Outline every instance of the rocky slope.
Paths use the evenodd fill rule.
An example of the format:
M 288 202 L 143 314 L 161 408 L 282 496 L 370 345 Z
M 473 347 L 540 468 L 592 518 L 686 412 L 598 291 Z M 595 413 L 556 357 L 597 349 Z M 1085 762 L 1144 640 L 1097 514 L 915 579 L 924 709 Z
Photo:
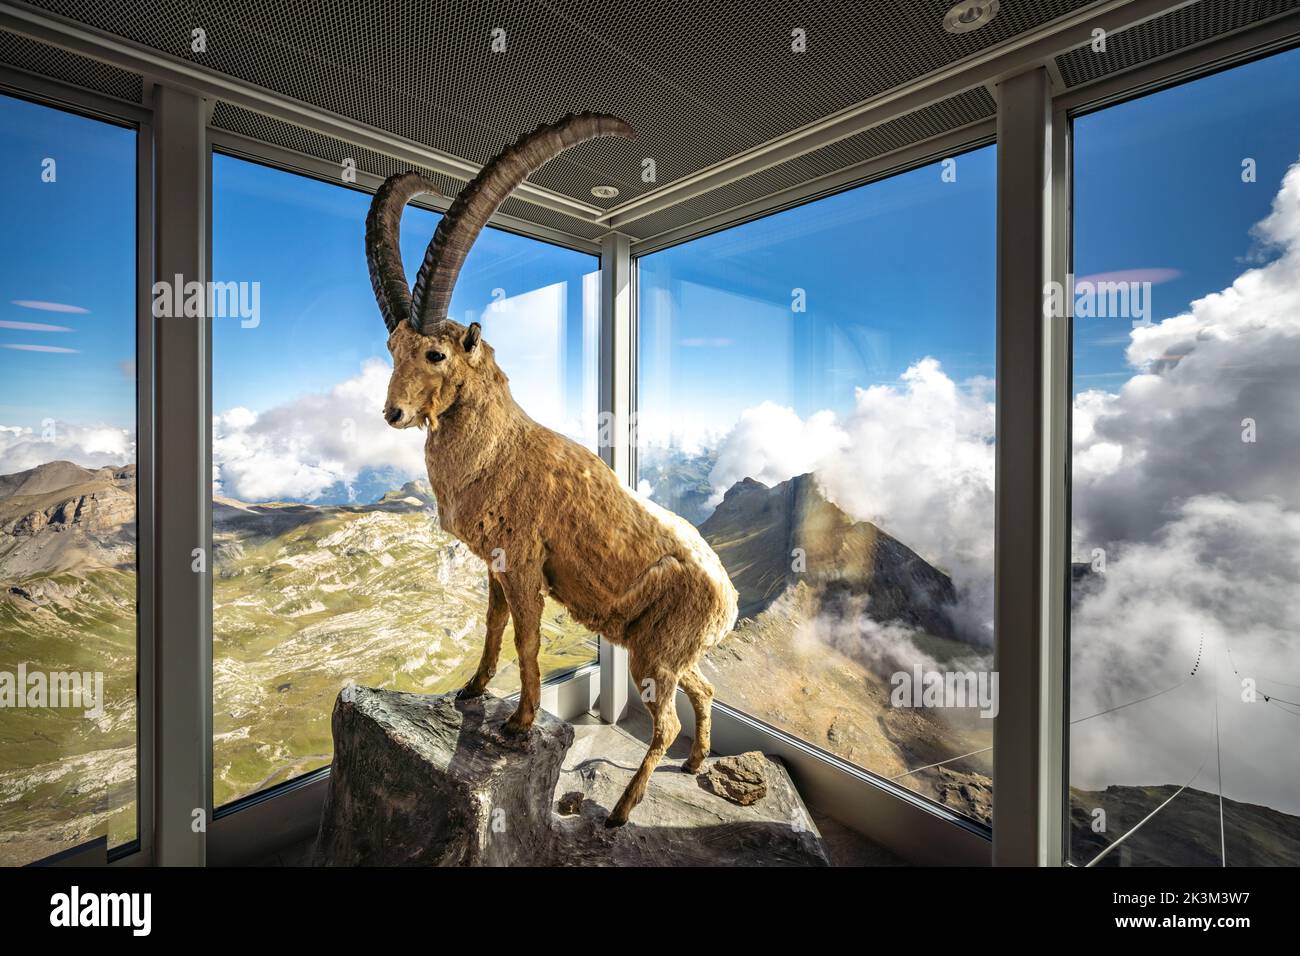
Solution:
M 14 674 L 22 663 L 30 671 L 102 672 L 105 714 L 89 720 L 79 708 L 16 708 L 5 712 L 0 728 L 0 863 L 24 863 L 109 831 L 114 844 L 134 838 L 136 599 L 135 556 L 135 467 L 87 469 L 59 460 L 16 474 L 0 476 L 0 670 Z
M 927 668 L 977 670 L 992 666 L 984 650 L 959 641 L 945 608 L 955 600 L 951 579 L 894 538 L 868 522 L 856 522 L 820 494 L 813 476 L 803 475 L 770 488 L 749 478 L 733 486 L 700 530 L 720 556 L 740 594 L 741 619 L 733 634 L 710 652 L 702 666 L 722 700 L 853 763 L 894 779 L 969 817 L 988 822 L 992 808 L 989 753 L 918 772 L 908 771 L 991 746 L 992 723 L 971 710 L 892 707 L 890 675 L 922 662 Z
M 1101 866 L 1220 866 L 1224 863 L 1220 838 L 1220 803 L 1219 794 L 1188 788 L 1097 864 Z M 1157 786 L 1111 786 L 1100 792 L 1070 788 L 1070 860 L 1083 866 L 1176 793 L 1178 785 Z M 1223 841 L 1226 845 L 1228 866 L 1300 866 L 1300 818 L 1268 807 L 1240 802 L 1226 797 L 1222 801 Z M 1104 833 L 1093 832 L 1093 821 L 1104 819 Z M 1104 818 L 1095 814 L 1098 809 L 1104 810 Z
M 70 462 L 56 461 L 14 475 L 0 476 L 0 568 L 11 576 L 105 568 L 134 569 L 135 466 L 87 470 Z
M 252 504 L 222 497 L 213 500 L 215 801 L 219 805 L 328 762 L 329 715 L 334 696 L 348 679 L 422 693 L 452 689 L 469 678 L 481 649 L 487 582 L 482 564 L 438 526 L 431 492 L 423 482 L 411 482 L 368 505 Z M 90 470 L 65 462 L 55 462 L 0 479 L 0 609 L 0 669 L 102 671 L 107 711 L 99 721 L 83 720 L 80 711 L 29 709 L 9 711 L 0 727 L 0 864 L 33 860 L 108 830 L 113 845 L 134 837 L 136 608 L 134 468 Z M 543 626 L 543 671 L 556 672 L 594 659 L 592 638 L 559 608 L 548 605 Z M 507 633 L 494 690 L 506 694 L 519 686 L 512 636 Z
M 869 522 L 855 522 L 819 492 L 813 474 L 804 474 L 771 488 L 748 477 L 731 487 L 700 530 L 720 556 L 741 596 L 740 615 L 749 618 L 762 612 L 791 587 L 803 580 L 815 591 L 819 603 L 833 610 L 854 595 L 867 598 L 866 614 L 878 622 L 897 621 L 940 638 L 957 637 L 946 610 L 956 599 L 950 576 L 934 568 L 899 541 Z

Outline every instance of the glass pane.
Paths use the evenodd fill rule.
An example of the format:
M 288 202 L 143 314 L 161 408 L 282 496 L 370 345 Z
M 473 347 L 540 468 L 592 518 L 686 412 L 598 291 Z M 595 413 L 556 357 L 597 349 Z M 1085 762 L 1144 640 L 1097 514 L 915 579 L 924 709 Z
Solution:
M 22 865 L 107 834 L 110 848 L 137 837 L 136 671 L 137 667 L 136 482 L 136 131 L 0 95 L 0 201 L 6 227 L 0 230 L 0 865 Z
M 1289 52 L 1080 118 L 1075 123 L 1075 247 L 1070 779 L 1071 859 L 1082 866 L 1300 864 L 1300 635 L 1300 416 L 1300 52 Z
M 473 674 L 481 651 L 487 598 L 485 565 L 441 528 L 423 464 L 423 431 L 394 431 L 381 418 L 391 365 L 384 327 L 373 297 L 362 248 L 369 194 L 218 155 L 213 162 L 214 281 L 233 282 L 246 307 L 214 321 L 214 802 L 218 806 L 327 764 L 331 755 L 330 714 L 336 694 L 347 681 L 432 694 L 458 688 Z M 488 228 L 479 238 L 459 279 L 451 315 L 461 321 L 479 320 L 520 404 L 537 420 L 595 448 L 597 433 L 598 261 L 591 256 Z M 596 641 L 557 606 L 548 606 L 542 623 L 543 678 L 596 660 Z M 408 207 L 402 225 L 403 256 L 412 279 L 439 219 L 431 212 Z M 519 689 L 512 634 L 508 629 L 493 691 L 502 695 Z
M 721 700 L 852 763 L 920 792 L 973 819 L 988 822 L 991 814 L 992 633 L 995 162 L 989 147 L 639 259 L 639 491 L 695 523 L 721 557 L 740 594 L 740 623 L 702 663 Z

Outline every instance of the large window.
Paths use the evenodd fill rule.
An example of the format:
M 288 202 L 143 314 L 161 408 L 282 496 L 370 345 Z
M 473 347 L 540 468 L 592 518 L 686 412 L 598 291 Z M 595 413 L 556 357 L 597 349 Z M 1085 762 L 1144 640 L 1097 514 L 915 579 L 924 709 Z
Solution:
M 369 195 L 217 154 L 213 161 L 213 280 L 236 284 L 246 308 L 214 321 L 213 391 L 214 679 L 214 804 L 222 804 L 327 764 L 331 754 L 330 715 L 337 692 L 348 681 L 428 694 L 463 686 L 476 668 L 483 640 L 488 580 L 484 564 L 440 527 L 423 460 L 424 435 L 420 430 L 394 431 L 380 417 L 391 367 L 384 328 L 371 291 L 361 243 Z M 598 260 L 591 256 L 488 228 L 479 238 L 459 279 L 451 317 L 481 323 L 518 401 L 536 420 L 594 448 L 597 432 Z M 544 678 L 595 660 L 595 640 L 557 605 L 548 603 L 542 625 L 541 665 Z M 403 257 L 412 280 L 439 219 L 432 212 L 408 207 L 402 226 Z M 511 630 L 507 630 L 493 692 L 509 694 L 520 686 Z
M 721 700 L 855 765 L 887 777 L 977 821 L 991 820 L 992 729 L 997 700 L 992 665 L 995 164 L 992 146 L 639 258 L 638 490 L 695 523 L 720 556 L 740 594 L 740 623 L 701 665 Z
M 1300 864 L 1300 535 L 1300 86 L 1300 52 L 1293 51 L 1076 119 L 1074 126 L 1074 361 L 1070 758 L 1070 859 L 1080 865 Z
M 0 865 L 22 865 L 106 835 L 111 848 L 137 836 L 136 668 L 137 664 L 136 487 L 136 132 L 0 95 L 0 346 Z

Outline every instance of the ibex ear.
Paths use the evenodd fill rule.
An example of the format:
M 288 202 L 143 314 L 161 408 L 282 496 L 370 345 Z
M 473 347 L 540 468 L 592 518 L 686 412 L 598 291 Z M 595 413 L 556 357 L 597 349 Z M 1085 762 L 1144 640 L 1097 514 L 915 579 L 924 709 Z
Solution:
M 469 358 L 471 364 L 477 364 L 479 356 L 478 346 L 480 342 L 481 334 L 481 325 L 477 322 L 472 322 L 468 328 L 462 343 L 463 347 Z

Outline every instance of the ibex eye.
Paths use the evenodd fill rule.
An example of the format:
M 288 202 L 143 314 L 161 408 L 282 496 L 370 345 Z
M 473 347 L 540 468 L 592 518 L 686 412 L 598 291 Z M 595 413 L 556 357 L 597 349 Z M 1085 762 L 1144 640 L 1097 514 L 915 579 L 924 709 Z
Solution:
M 426 359 L 431 363 L 437 363 L 443 361 L 446 356 L 440 352 L 431 350 L 426 353 Z

